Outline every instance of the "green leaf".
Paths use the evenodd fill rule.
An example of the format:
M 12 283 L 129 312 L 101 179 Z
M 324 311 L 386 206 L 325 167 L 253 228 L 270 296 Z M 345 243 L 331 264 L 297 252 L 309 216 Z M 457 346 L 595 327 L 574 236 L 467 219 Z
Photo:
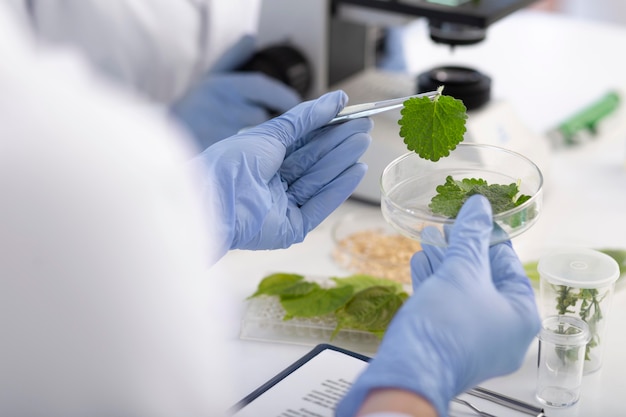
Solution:
M 365 289 L 355 294 L 346 305 L 336 311 L 337 325 L 333 333 L 333 337 L 343 328 L 348 328 L 366 331 L 382 336 L 391 320 L 409 295 L 403 292 L 397 293 L 393 287 L 387 286 L 373 286 Z
M 288 320 L 295 317 L 312 317 L 323 316 L 334 312 L 348 302 L 354 293 L 352 286 L 343 286 L 327 289 L 317 288 L 305 295 L 298 297 L 281 298 L 280 302 L 286 312 L 284 320 Z
M 338 323 L 334 331 L 333 336 L 343 328 L 349 328 L 367 331 L 381 337 L 386 329 L 389 322 L 397 310 L 408 297 L 401 284 L 387 279 L 361 274 L 357 274 L 342 278 L 330 278 L 336 286 L 329 288 L 324 288 L 315 282 L 305 281 L 303 275 L 284 273 L 276 273 L 265 277 L 260 283 L 255 293 L 250 298 L 261 295 L 276 296 L 285 310 L 284 320 L 289 320 L 295 318 L 334 317 Z
M 489 185 L 484 179 L 469 178 L 465 178 L 459 181 L 454 180 L 452 176 L 447 176 L 445 183 L 436 187 L 437 194 L 431 200 L 429 207 L 434 214 L 438 214 L 450 218 L 455 218 L 464 203 L 471 195 L 480 194 L 484 196 L 490 201 L 494 215 L 495 214 L 506 211 L 516 207 L 524 201 L 527 201 L 529 197 L 525 195 L 518 196 L 519 192 L 518 184 L 512 183 L 508 185 L 495 184 Z
M 303 280 L 304 276 L 296 274 L 276 273 L 265 277 L 259 284 L 255 293 L 248 298 L 256 297 L 260 295 L 279 295 L 286 291 L 290 287 Z
M 320 285 L 314 282 L 300 281 L 290 286 L 285 288 L 278 294 L 281 300 L 295 297 L 299 297 L 307 294 L 321 287 Z
M 378 286 L 385 286 L 393 288 L 395 292 L 401 292 L 403 289 L 400 283 L 387 279 L 361 274 L 357 274 L 342 278 L 331 278 L 338 286 L 342 286 L 349 285 L 353 287 L 355 294 L 369 287 Z
M 433 161 L 437 161 L 442 157 L 446 157 L 463 140 L 466 129 L 467 110 L 463 102 L 450 96 L 441 95 L 443 87 L 439 87 L 437 94 L 432 100 L 428 97 L 420 97 L 412 98 L 404 102 L 404 106 L 401 112 L 401 117 L 398 123 L 401 127 L 400 134 L 409 150 L 414 151 L 421 157 Z
M 486 182 L 482 180 L 466 179 L 463 181 L 455 181 L 452 176 L 447 176 L 444 184 L 436 187 L 437 194 L 431 200 L 429 207 L 433 213 L 452 218 L 456 217 L 461 207 L 468 197 L 468 193 L 472 188 L 472 184 L 479 185 Z

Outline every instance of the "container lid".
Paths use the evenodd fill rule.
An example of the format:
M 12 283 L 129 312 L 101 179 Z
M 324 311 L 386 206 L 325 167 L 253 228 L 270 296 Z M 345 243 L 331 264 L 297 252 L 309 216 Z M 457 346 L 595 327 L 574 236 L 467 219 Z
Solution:
M 537 267 L 541 279 L 545 279 L 554 284 L 568 286 L 578 288 L 596 288 L 614 283 L 619 277 L 620 273 L 618 264 L 615 259 L 606 254 L 596 250 L 585 248 L 563 248 L 552 252 L 541 257 Z
M 590 341 L 591 335 L 589 327 L 587 323 L 581 319 L 573 316 L 558 315 L 554 315 L 545 318 L 542 322 L 542 327 L 537 337 L 541 340 L 550 343 L 561 346 L 584 346 Z

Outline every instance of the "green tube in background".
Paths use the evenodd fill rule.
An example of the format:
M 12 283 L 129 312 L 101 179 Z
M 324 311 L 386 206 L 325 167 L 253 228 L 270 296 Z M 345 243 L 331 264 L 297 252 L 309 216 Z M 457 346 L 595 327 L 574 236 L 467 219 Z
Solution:
M 598 100 L 567 119 L 550 132 L 550 136 L 562 145 L 568 146 L 577 144 L 581 142 L 581 137 L 593 137 L 597 132 L 597 126 L 603 119 L 613 113 L 620 106 L 620 97 L 617 92 L 611 91 L 603 96 Z

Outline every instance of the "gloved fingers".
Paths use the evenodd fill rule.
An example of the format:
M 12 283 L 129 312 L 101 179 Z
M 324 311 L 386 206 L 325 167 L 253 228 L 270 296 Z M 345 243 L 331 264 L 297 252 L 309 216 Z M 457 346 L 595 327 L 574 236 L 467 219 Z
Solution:
M 254 36 L 248 34 L 243 36 L 219 58 L 211 68 L 210 73 L 228 72 L 235 70 L 240 67 L 252 57 L 255 51 L 255 45 L 256 41 Z
M 288 154 L 283 163 L 281 169 L 281 175 L 288 184 L 292 184 L 300 178 L 324 157 L 332 152 L 340 160 L 346 160 L 346 165 L 352 165 L 364 151 L 358 150 L 359 154 L 357 158 L 350 158 L 350 154 L 344 154 L 343 151 L 337 151 L 336 148 L 355 134 L 369 132 L 373 125 L 371 119 L 367 118 L 362 118 L 337 125 L 322 128 L 311 134 L 312 138 L 306 137 L 299 140 L 287 151 Z M 299 146 L 304 142 L 303 146 Z
M 182 120 L 187 122 L 188 127 L 196 132 L 201 139 L 205 139 L 206 135 L 212 136 L 211 133 L 225 128 L 228 134 L 219 138 L 220 139 L 236 134 L 243 128 L 257 125 L 267 121 L 270 117 L 267 109 L 251 103 L 240 97 L 230 97 L 220 101 L 216 98 L 214 102 L 208 101 L 196 96 L 200 100 L 187 100 L 176 103 L 172 108 L 173 112 Z
M 240 105 L 237 112 L 229 112 L 224 117 L 225 121 L 230 120 L 232 125 L 238 126 L 239 128 L 236 133 L 243 133 L 250 128 L 262 124 L 271 118 L 270 110 L 264 107 L 260 107 L 252 103 L 247 102 Z
M 423 229 L 420 234 L 420 240 L 424 249 L 428 250 L 432 247 L 442 248 L 447 246 L 447 237 L 450 231 L 448 228 L 449 225 L 444 225 L 444 233 L 441 232 L 437 227 L 433 226 L 428 226 Z
M 307 166 L 311 166 L 322 155 L 331 150 L 348 137 L 357 133 L 370 133 L 373 127 L 373 121 L 369 118 L 364 117 L 333 125 L 328 125 L 313 131 L 308 134 L 301 137 L 293 142 L 287 149 L 287 154 L 293 165 L 289 168 L 303 167 L 303 162 L 310 161 Z M 318 155 L 318 158 L 312 158 L 310 154 Z
M 428 226 L 421 231 L 421 241 L 436 242 L 440 244 L 426 244 L 422 243 L 422 250 L 414 254 L 411 260 L 411 270 L 413 289 L 415 290 L 419 284 L 423 282 L 433 274 L 439 268 L 443 261 L 445 254 L 445 240 L 440 230 L 433 226 Z
M 287 191 L 297 205 L 302 206 L 328 184 L 338 177 L 347 169 L 355 164 L 363 154 L 371 142 L 371 138 L 368 134 L 362 133 L 358 133 L 341 142 L 331 153 L 328 153 L 307 170 L 302 176 L 290 184 Z
M 495 222 L 494 222 L 493 226 L 492 235 L 492 239 L 494 239 L 503 242 L 501 241 L 506 241 L 510 240 L 510 238 L 508 234 L 500 225 Z
M 505 298 L 511 307 L 517 314 L 519 321 L 519 326 L 524 329 L 524 333 L 529 340 L 536 335 L 540 327 L 540 318 L 536 302 L 535 293 L 525 272 L 522 264 L 509 241 L 492 246 L 490 250 L 491 267 L 494 285 L 501 296 Z
M 271 118 L 273 112 L 283 112 L 297 105 L 300 101 L 298 95 L 288 87 L 279 82 L 261 74 L 247 73 L 212 74 L 204 78 L 200 84 L 193 87 L 183 98 L 172 104 L 171 111 L 191 132 L 199 145 L 203 149 L 224 138 L 236 134 L 244 129 L 259 125 Z
M 428 257 L 424 251 L 419 251 L 414 254 L 411 258 L 410 263 L 411 271 L 412 287 L 414 291 L 427 279 L 433 274 L 434 270 L 430 263 Z
M 274 117 L 273 110 L 261 103 L 254 103 L 243 98 L 239 103 L 225 103 L 221 110 L 213 112 L 213 116 L 219 116 L 220 123 L 210 124 L 210 128 L 214 129 L 221 124 L 230 128 L 230 136 L 240 133 L 245 133 L 262 124 Z
M 282 115 L 271 120 L 261 126 L 250 130 L 250 133 L 267 134 L 267 129 L 271 129 L 274 137 L 286 148 L 288 148 L 301 138 L 309 133 L 326 125 L 344 107 L 347 100 L 347 96 L 343 91 L 340 90 L 324 94 L 320 98 L 302 103 L 293 108 Z
M 302 217 L 304 233 L 305 235 L 318 225 L 350 196 L 364 176 L 367 170 L 367 166 L 362 163 L 356 163 L 347 169 L 324 187 L 313 197 L 301 206 L 300 210 Z
M 217 105 L 223 104 L 223 110 L 236 114 L 245 114 L 241 106 L 254 107 L 260 107 L 281 113 L 289 110 L 301 103 L 301 99 L 296 91 L 279 81 L 262 73 L 248 72 L 239 73 L 231 73 L 210 75 L 191 91 L 189 96 L 193 98 L 193 102 L 197 105 L 204 102 L 213 102 Z
M 449 236 L 449 244 L 446 255 L 446 260 L 453 264 L 457 263 L 467 268 L 470 273 L 465 275 L 480 279 L 489 275 L 482 273 L 482 269 L 488 270 L 490 236 L 493 226 L 491 205 L 483 195 L 473 195 L 463 205 L 456 219 Z
M 530 296 L 534 296 L 534 292 L 520 260 L 509 241 L 492 246 L 489 251 L 492 275 L 493 282 L 497 290 L 502 294 L 508 297 L 516 297 L 520 295 Z
M 443 238 L 442 238 L 444 243 L 440 246 L 447 246 L 452 228 L 453 228 L 453 224 L 444 224 L 443 227 Z
M 283 113 L 293 108 L 301 103 L 301 99 L 297 92 L 283 83 L 273 78 L 261 73 L 249 72 L 251 73 L 243 73 L 229 74 L 227 83 L 228 89 L 227 94 L 232 94 L 235 90 L 239 95 L 241 101 L 250 103 L 278 113 Z

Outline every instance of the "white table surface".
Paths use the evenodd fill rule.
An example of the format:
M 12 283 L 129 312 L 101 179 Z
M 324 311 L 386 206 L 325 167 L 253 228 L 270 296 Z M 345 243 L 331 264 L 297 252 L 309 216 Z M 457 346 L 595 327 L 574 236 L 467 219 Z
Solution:
M 626 86 L 626 60 L 623 56 L 626 28 L 575 20 L 534 12 L 520 12 L 495 24 L 488 33 L 488 40 L 477 46 L 456 51 L 453 62 L 472 64 L 489 71 L 494 79 L 493 97 L 510 101 L 530 130 L 542 132 L 598 97 L 607 90 Z M 514 239 L 513 243 L 523 261 L 536 259 L 547 247 L 562 245 L 626 248 L 626 130 L 621 123 L 616 123 L 612 130 L 591 144 L 552 155 L 546 178 L 545 206 L 538 223 L 527 233 Z M 270 272 L 281 271 L 326 276 L 347 274 L 332 261 L 331 227 L 344 213 L 378 211 L 379 207 L 349 200 L 308 236 L 304 242 L 285 250 L 251 252 L 233 250 L 219 264 L 228 275 L 236 319 L 243 317 L 246 297 L 253 293 L 260 279 Z M 547 416 L 626 416 L 626 362 L 623 355 L 626 350 L 626 290 L 623 285 L 616 290 L 604 345 L 604 366 L 600 371 L 584 378 L 581 399 L 577 405 L 563 410 L 547 409 Z M 311 346 L 242 340 L 238 338 L 239 324 L 235 319 L 228 346 L 238 362 L 238 384 L 232 399 L 233 404 L 310 350 Z M 483 386 L 528 402 L 536 403 L 534 397 L 537 345 L 533 344 L 521 369 L 512 375 L 485 382 Z M 450 52 L 424 42 L 420 45 L 419 64 L 413 63 L 417 71 L 450 61 Z M 501 416 L 517 416 L 521 414 L 504 411 Z

